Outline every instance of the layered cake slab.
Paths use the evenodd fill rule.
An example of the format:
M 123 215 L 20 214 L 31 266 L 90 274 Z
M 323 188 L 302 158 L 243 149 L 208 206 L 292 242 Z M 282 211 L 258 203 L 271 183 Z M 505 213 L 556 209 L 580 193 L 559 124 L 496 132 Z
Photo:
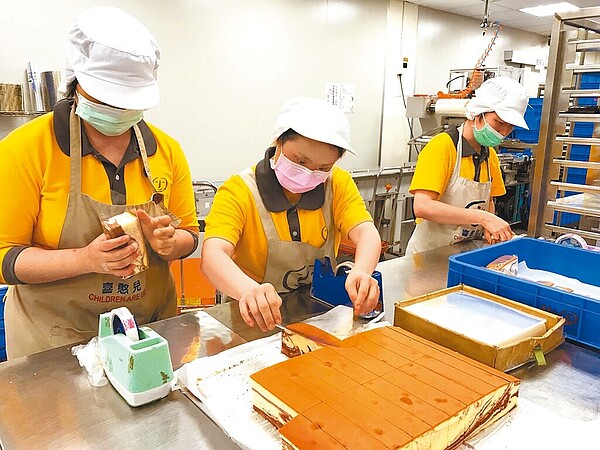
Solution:
M 282 353 L 290 358 L 294 357 L 338 343 L 340 339 L 312 325 L 301 322 L 282 327 L 282 332 Z
M 519 380 L 397 327 L 384 327 L 361 333 L 261 370 L 251 376 L 254 409 L 278 428 L 284 449 L 455 449 L 466 439 L 497 420 L 517 405 Z

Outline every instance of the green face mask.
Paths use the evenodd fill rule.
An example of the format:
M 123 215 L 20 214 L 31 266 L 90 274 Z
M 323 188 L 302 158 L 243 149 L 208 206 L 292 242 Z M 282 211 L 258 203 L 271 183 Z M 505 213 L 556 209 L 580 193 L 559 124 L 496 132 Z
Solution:
M 475 122 L 473 124 L 473 131 L 474 137 L 479 144 L 485 146 L 492 147 L 497 146 L 501 144 L 504 138 L 504 136 L 487 123 L 485 119 L 485 115 L 483 115 L 484 125 L 479 131 L 476 127 Z
M 118 136 L 124 133 L 143 118 L 143 111 L 139 110 L 129 110 L 116 108 L 106 105 L 95 103 L 87 99 L 81 95 L 78 95 L 78 100 L 76 110 L 76 114 L 101 133 L 107 136 Z

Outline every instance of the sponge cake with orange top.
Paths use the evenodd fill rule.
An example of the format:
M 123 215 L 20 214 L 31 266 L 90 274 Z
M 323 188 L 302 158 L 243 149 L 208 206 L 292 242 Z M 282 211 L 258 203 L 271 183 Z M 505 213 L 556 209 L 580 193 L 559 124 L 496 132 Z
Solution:
M 499 419 L 517 404 L 519 380 L 396 327 L 384 327 L 362 333 L 264 369 L 251 376 L 254 409 L 279 429 L 284 449 L 360 449 L 450 449 L 458 447 L 465 439 Z

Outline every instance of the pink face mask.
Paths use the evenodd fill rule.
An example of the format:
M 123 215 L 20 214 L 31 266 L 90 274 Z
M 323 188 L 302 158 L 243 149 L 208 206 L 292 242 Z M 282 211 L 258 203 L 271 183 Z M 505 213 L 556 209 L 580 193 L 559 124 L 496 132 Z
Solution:
M 320 184 L 324 183 L 332 170 L 326 172 L 316 170 L 314 171 L 291 161 L 281 152 L 279 157 L 275 163 L 271 159 L 271 166 L 274 170 L 277 178 L 282 187 L 293 193 L 299 194 L 307 192 L 315 188 Z

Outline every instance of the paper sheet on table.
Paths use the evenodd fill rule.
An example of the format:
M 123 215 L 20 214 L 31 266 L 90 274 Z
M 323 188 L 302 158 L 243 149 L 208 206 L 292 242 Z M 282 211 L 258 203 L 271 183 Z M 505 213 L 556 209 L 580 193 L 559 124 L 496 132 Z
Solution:
M 281 352 L 281 332 L 272 336 L 243 344 L 213 356 L 203 357 L 184 365 L 178 372 L 178 384 L 184 386 L 197 398 L 202 402 L 201 409 L 242 448 L 260 450 L 281 449 L 281 440 L 276 429 L 253 410 L 250 379 L 250 375 L 262 369 L 288 359 Z M 384 324 L 376 323 L 381 317 L 375 319 L 356 330 L 352 330 L 353 324 L 352 309 L 346 306 L 338 306 L 323 314 L 305 321 L 316 326 L 340 338 Z
M 281 442 L 276 429 L 252 409 L 252 400 L 249 376 L 254 372 L 287 359 L 281 352 L 281 340 L 280 333 L 272 336 L 243 344 L 216 355 L 200 358 L 183 366 L 178 373 L 178 383 L 183 385 L 202 402 L 204 412 L 239 445 L 246 449 L 281 449 Z
M 497 422 L 474 436 L 461 445 L 457 450 L 501 450 L 518 449 L 523 450 L 552 449 L 575 449 L 594 448 L 592 443 L 597 439 L 597 431 L 600 426 L 600 419 L 589 421 L 570 419 L 542 407 L 530 401 L 520 398 L 517 407 Z
M 570 278 L 562 275 L 547 271 L 536 269 L 530 269 L 524 260 L 518 264 L 517 277 L 535 282 L 549 282 L 553 283 L 553 287 L 561 287 L 571 289 L 576 294 L 600 300 L 600 287 L 585 283 L 582 282 L 574 278 Z

